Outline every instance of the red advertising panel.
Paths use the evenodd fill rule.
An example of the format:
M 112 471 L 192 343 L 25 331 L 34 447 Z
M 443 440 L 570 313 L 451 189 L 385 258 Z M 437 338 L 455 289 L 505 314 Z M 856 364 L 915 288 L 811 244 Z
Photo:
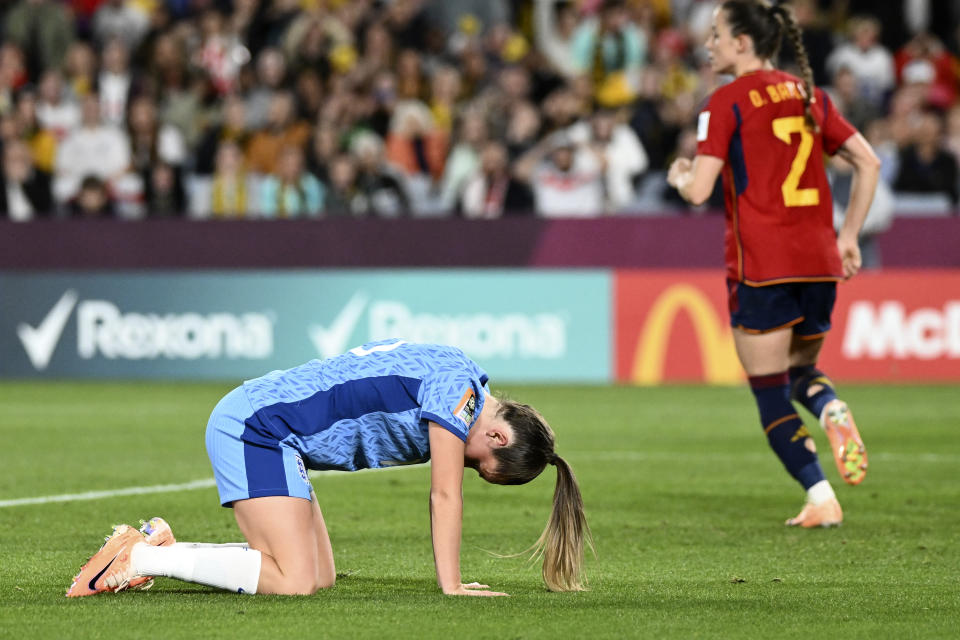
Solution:
M 835 378 L 850 381 L 960 381 L 960 271 L 913 270 L 867 273 L 841 284 L 833 317 L 833 331 L 829 332 L 820 363 Z M 726 303 L 726 291 L 722 273 L 717 270 L 676 271 L 672 270 L 645 271 L 625 270 L 615 273 L 614 302 L 616 380 L 638 384 L 669 382 L 735 383 L 743 379 L 733 345 Z

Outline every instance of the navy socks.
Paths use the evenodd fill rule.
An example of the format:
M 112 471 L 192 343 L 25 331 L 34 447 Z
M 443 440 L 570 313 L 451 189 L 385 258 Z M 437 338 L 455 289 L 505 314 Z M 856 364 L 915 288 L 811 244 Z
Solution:
M 789 377 L 791 388 L 791 396 L 793 400 L 799 403 L 812 413 L 815 418 L 819 419 L 823 409 L 829 402 L 837 398 L 832 381 L 821 371 L 812 365 L 789 368 Z M 811 395 L 809 391 L 811 387 L 816 388 L 819 384 L 820 388 Z
M 780 459 L 789 473 L 806 489 L 825 479 L 824 475 L 815 452 L 807 448 L 806 441 L 810 436 L 791 403 L 791 388 L 789 374 L 785 371 L 780 373 L 762 376 L 753 376 L 749 378 L 750 385 L 758 406 L 761 422 L 771 447 Z

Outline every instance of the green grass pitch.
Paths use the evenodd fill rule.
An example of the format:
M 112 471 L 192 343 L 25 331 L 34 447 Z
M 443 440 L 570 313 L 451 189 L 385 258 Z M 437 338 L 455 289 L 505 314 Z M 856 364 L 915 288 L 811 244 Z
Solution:
M 462 570 L 465 581 L 480 580 L 513 597 L 496 599 L 442 597 L 435 586 L 428 523 L 428 468 L 414 467 L 384 472 L 319 476 L 313 481 L 330 530 L 340 579 L 334 589 L 309 597 L 245 597 L 160 578 L 152 591 L 66 600 L 63 594 L 77 568 L 97 547 L 111 524 L 162 514 L 181 540 L 224 542 L 240 539 L 231 511 L 220 508 L 213 488 L 0 508 L 0 638 L 127 638 L 429 637 L 512 638 L 729 637 L 830 638 L 956 637 L 960 624 L 960 391 L 955 387 L 843 387 L 871 453 L 870 474 L 858 488 L 842 485 L 830 457 L 820 457 L 847 514 L 843 527 L 831 530 L 792 530 L 781 524 L 801 507 L 802 495 L 767 446 L 746 388 L 512 387 L 510 395 L 539 407 L 557 431 L 559 447 L 579 476 L 599 556 L 588 560 L 591 591 L 558 595 L 544 591 L 538 569 L 519 559 L 496 559 L 484 551 L 515 552 L 532 543 L 545 523 L 553 485 L 552 469 L 524 488 L 489 486 L 470 472 L 466 480 Z M 230 387 L 224 384 L 7 383 L 0 386 L 0 500 L 187 482 L 210 477 L 202 433 L 211 408 Z M 806 416 L 821 450 L 827 448 L 825 436 Z

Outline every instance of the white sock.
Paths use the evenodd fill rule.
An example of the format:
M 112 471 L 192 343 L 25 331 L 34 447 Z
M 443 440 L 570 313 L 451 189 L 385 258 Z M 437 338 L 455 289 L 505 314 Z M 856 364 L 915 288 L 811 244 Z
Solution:
M 249 543 L 245 542 L 227 543 L 212 543 L 190 542 L 176 542 L 173 546 L 196 549 L 205 548 L 249 548 Z
M 824 479 L 811 486 L 807 491 L 807 501 L 815 505 L 820 504 L 836 497 L 833 489 L 828 480 Z
M 258 586 L 262 558 L 260 552 L 246 547 L 229 546 L 208 548 L 204 547 L 194 548 L 185 544 L 158 548 L 142 542 L 134 546 L 131 556 L 132 567 L 140 576 L 165 576 L 240 593 L 255 594 Z

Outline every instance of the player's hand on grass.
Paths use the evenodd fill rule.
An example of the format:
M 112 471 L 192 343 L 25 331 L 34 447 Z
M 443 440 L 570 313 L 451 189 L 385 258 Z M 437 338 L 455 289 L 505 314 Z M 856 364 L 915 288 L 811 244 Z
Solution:
M 850 239 L 840 236 L 837 241 L 838 250 L 842 261 L 843 270 L 845 279 L 850 279 L 859 272 L 861 265 L 861 253 L 856 238 Z
M 453 591 L 445 592 L 446 595 L 475 596 L 483 596 L 487 597 L 492 596 L 509 596 L 506 593 L 491 591 L 488 585 L 481 584 L 477 582 L 473 582 L 468 584 L 461 584 L 459 588 Z

